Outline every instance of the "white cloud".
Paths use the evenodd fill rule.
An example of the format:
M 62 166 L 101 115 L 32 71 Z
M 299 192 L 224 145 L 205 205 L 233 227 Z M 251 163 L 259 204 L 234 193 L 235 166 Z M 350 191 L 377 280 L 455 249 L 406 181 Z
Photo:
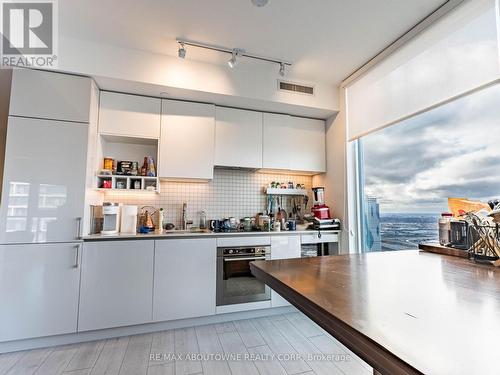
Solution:
M 365 164 L 366 194 L 379 198 L 382 212 L 438 212 L 447 210 L 447 197 L 452 196 L 464 196 L 474 199 L 487 199 L 500 195 L 500 86 L 495 86 L 443 106 L 363 138 Z

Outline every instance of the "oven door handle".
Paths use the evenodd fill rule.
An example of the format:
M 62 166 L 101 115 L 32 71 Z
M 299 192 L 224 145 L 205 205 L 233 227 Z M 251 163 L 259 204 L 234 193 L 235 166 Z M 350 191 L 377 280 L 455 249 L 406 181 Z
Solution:
M 263 256 L 264 257 L 251 257 L 233 258 L 223 258 L 224 260 L 224 262 L 241 261 L 245 261 L 249 260 L 253 261 L 254 260 L 264 260 L 267 258 Z

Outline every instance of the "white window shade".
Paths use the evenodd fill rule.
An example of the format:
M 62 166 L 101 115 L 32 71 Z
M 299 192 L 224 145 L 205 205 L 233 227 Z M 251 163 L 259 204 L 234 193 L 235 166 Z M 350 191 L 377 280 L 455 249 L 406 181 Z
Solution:
M 499 49 L 497 24 L 498 16 L 494 0 L 470 0 L 449 13 L 371 69 L 346 89 L 348 122 L 348 139 L 353 140 L 379 129 L 500 78 Z

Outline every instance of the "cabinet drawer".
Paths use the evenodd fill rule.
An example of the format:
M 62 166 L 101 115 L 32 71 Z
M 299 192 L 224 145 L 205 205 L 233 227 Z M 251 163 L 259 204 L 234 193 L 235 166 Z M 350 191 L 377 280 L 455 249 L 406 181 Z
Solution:
M 270 246 L 271 242 L 270 236 L 263 236 L 257 235 L 255 236 L 239 237 L 217 238 L 217 247 L 231 247 L 252 246 Z
M 318 232 L 313 232 L 315 233 L 301 235 L 301 243 L 304 244 L 316 244 L 321 243 L 338 242 L 338 234 L 336 233 L 328 233 L 330 234 L 323 233 L 321 234 L 321 238 L 318 237 Z

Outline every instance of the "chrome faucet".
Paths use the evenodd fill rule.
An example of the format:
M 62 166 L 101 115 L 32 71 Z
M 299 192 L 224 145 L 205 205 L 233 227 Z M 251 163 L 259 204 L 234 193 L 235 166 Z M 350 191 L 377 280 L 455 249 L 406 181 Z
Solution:
M 182 208 L 182 215 L 181 230 L 186 230 L 188 229 L 188 225 L 192 225 L 193 223 L 193 221 L 187 219 L 187 203 L 184 202 Z

